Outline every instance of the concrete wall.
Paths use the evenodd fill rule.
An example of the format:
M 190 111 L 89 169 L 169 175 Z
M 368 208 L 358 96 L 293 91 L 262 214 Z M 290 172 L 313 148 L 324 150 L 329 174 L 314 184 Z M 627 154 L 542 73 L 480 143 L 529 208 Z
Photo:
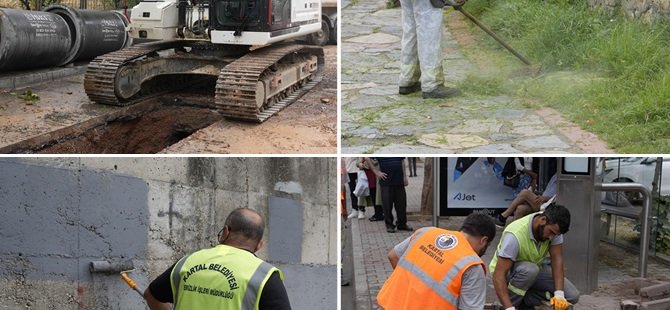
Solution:
M 259 211 L 266 219 L 265 247 L 256 255 L 271 262 L 284 271 L 287 289 L 294 309 L 336 309 L 337 220 L 336 199 L 336 159 L 332 158 L 0 158 L 0 263 L 0 299 L 8 309 L 75 309 L 79 308 L 112 309 L 140 309 L 144 307 L 143 300 L 125 285 L 118 275 L 90 274 L 88 264 L 95 260 L 122 261 L 131 259 L 136 269 L 131 275 L 143 290 L 153 279 L 185 254 L 214 245 L 216 236 L 229 212 L 237 207 L 248 207 Z
M 608 11 L 615 11 L 620 9 L 632 17 L 648 21 L 654 20 L 662 17 L 666 18 L 670 17 L 670 0 L 588 0 L 589 4 L 602 8 Z

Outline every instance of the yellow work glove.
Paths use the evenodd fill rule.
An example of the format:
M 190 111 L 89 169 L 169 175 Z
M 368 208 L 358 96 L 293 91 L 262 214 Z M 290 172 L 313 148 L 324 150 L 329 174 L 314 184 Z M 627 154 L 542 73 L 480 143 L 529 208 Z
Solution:
M 564 296 L 564 292 L 562 290 L 558 290 L 556 291 L 555 291 L 554 295 L 555 296 L 550 299 L 550 304 L 553 305 L 554 310 L 568 310 L 570 303 L 566 300 Z

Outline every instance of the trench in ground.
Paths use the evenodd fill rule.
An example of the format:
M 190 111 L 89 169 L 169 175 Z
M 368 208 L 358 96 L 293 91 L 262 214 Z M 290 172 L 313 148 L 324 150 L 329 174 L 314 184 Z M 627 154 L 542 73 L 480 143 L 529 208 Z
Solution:
M 157 153 L 189 136 L 198 130 L 223 119 L 222 115 L 217 112 L 214 106 L 214 90 L 216 77 L 199 81 L 197 85 L 182 89 L 177 92 L 148 99 L 160 103 L 153 108 L 136 114 L 126 115 L 98 126 L 87 129 L 74 137 L 70 136 L 55 137 L 49 145 L 31 150 L 36 153 L 60 154 L 79 153 L 83 154 L 100 153 L 145 154 Z

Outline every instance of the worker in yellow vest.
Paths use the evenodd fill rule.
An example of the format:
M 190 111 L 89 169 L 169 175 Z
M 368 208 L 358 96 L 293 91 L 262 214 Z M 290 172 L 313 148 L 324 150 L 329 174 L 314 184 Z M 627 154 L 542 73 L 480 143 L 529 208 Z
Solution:
M 542 212 L 532 213 L 509 224 L 503 232 L 501 239 L 489 267 L 493 275 L 493 282 L 496 293 L 505 310 L 526 309 L 534 309 L 535 306 L 550 302 L 556 310 L 568 310 L 571 304 L 578 303 L 579 293 L 575 286 L 564 276 L 562 249 L 563 235 L 568 232 L 570 224 L 570 213 L 563 205 L 550 205 Z M 550 260 L 546 259 L 549 253 Z
M 184 257 L 153 281 L 145 291 L 144 295 L 151 310 L 170 309 L 169 303 L 174 303 L 174 309 L 246 309 L 250 310 L 265 309 L 292 309 L 283 282 L 283 276 L 280 270 L 254 255 L 263 245 L 262 237 L 265 225 L 262 217 L 257 212 L 247 208 L 238 208 L 229 214 L 219 235 L 219 245 L 212 248 L 198 251 Z
M 452 231 L 434 227 L 425 227 L 418 230 L 409 238 L 398 244 L 389 252 L 388 257 L 394 270 L 377 296 L 378 304 L 385 310 L 404 309 L 483 309 L 486 297 L 486 267 L 480 257 L 484 254 L 489 244 L 495 238 L 495 224 L 489 216 L 481 214 L 470 214 L 463 223 L 459 231 Z

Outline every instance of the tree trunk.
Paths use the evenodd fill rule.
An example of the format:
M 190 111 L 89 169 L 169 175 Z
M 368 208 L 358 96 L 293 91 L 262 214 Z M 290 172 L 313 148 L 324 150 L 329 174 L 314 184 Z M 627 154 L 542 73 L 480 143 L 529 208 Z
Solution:
M 424 176 L 422 193 L 421 202 L 421 208 L 420 213 L 423 215 L 432 215 L 433 211 L 433 162 L 434 158 L 424 158 Z

